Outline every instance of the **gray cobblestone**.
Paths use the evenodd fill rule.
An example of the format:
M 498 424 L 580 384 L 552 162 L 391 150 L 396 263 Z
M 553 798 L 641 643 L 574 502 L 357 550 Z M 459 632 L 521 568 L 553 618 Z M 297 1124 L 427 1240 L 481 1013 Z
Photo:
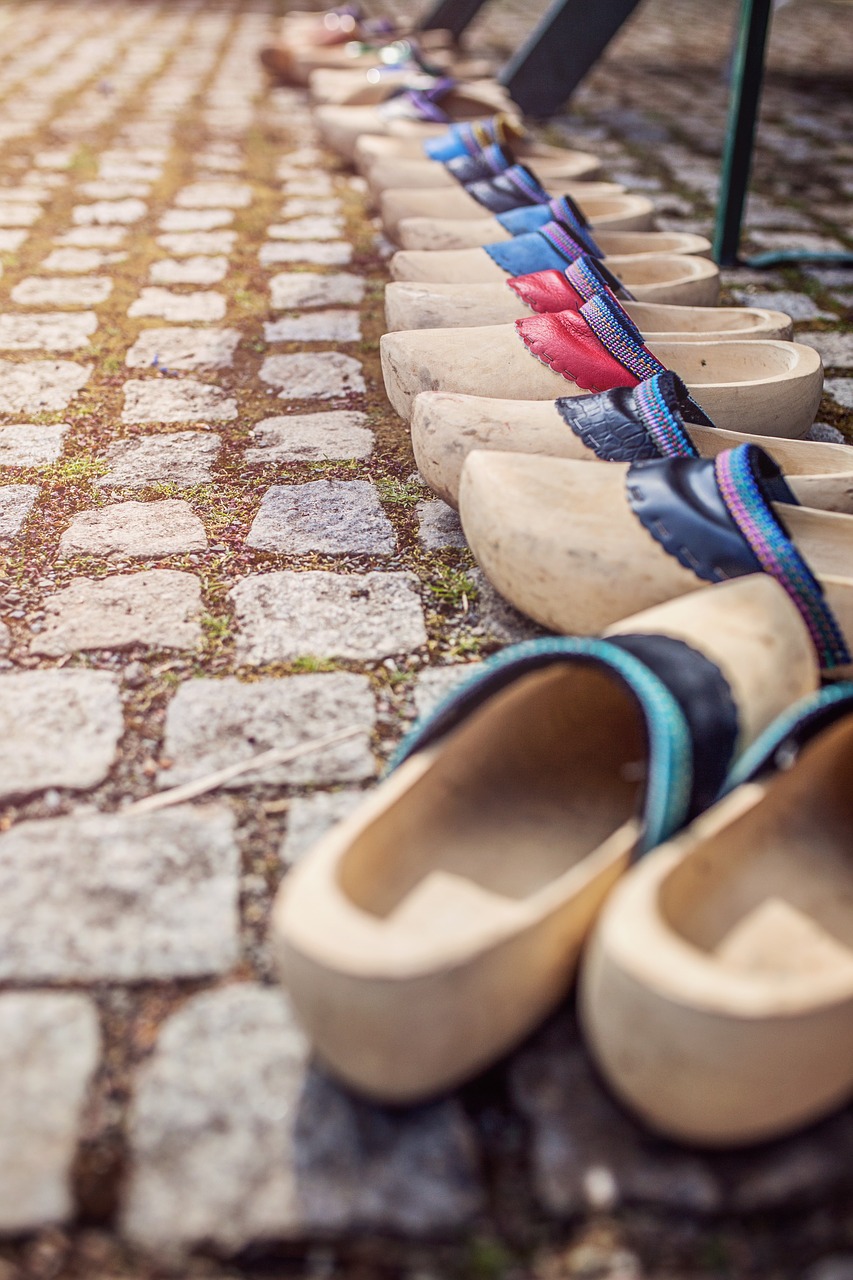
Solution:
M 191 573 L 165 569 L 158 569 L 100 579 L 78 579 L 44 601 L 45 619 L 42 630 L 31 642 L 30 653 L 51 656 L 99 648 L 118 649 L 137 644 L 149 645 L 157 649 L 193 649 L 201 642 L 201 590 L 199 580 Z
M 204 232 L 228 226 L 233 222 L 234 214 L 230 209 L 172 209 L 163 214 L 158 225 L 163 232 Z
M 263 361 L 259 376 L 265 382 L 279 389 L 278 398 L 293 400 L 310 399 L 331 400 L 365 392 L 361 362 L 336 351 L 267 356 Z
M 39 492 L 38 486 L 24 484 L 0 485 L 0 541 L 15 537 L 20 534 L 38 496 Z
M 63 440 L 69 429 L 69 424 L 62 423 L 51 426 L 27 424 L 15 424 L 4 427 L 0 425 L 0 467 L 39 467 L 49 465 L 57 460 L 61 453 Z
M 237 417 L 237 403 L 215 386 L 187 378 L 179 380 L 132 380 L 124 383 L 125 403 L 122 420 L 126 423 L 161 422 L 191 422 L 208 420 L 231 420 Z
M 797 340 L 813 347 L 819 352 L 826 368 L 853 369 L 853 334 L 847 333 L 830 333 L 809 332 L 797 334 Z
M 146 815 L 92 814 L 21 823 L 0 837 L 0 979 L 7 981 L 113 981 L 168 980 L 226 972 L 237 961 L 238 852 L 234 837 L 234 819 L 227 807 L 218 805 L 178 807 Z
M 156 238 L 157 245 L 169 253 L 179 257 L 193 257 L 197 255 L 211 255 L 228 254 L 233 251 L 236 241 L 236 233 L 232 231 L 219 231 L 170 232 L 161 235 Z
M 182 260 L 164 259 L 154 262 L 149 270 L 149 279 L 155 284 L 167 285 L 184 284 L 209 285 L 218 283 L 224 279 L 228 271 L 228 258 L 221 256 L 193 256 Z
M 111 558 L 151 558 L 203 550 L 208 546 L 203 524 L 186 502 L 174 498 L 151 502 L 124 502 L 81 512 L 73 518 L 61 537 L 59 547 L 62 556 L 89 555 Z
M 357 304 L 363 300 L 366 282 L 359 276 L 347 274 L 334 274 L 324 275 L 308 272 L 302 272 L 297 274 L 285 273 L 275 276 L 270 280 L 271 304 L 275 311 L 300 307 L 322 307 L 338 305 Z
M 373 572 L 361 575 L 311 571 L 298 573 L 283 571 L 249 576 L 231 591 L 239 629 L 237 649 L 240 660 L 249 665 L 291 661 L 305 655 L 362 660 L 376 659 L 417 649 L 427 642 L 423 614 L 414 576 L 406 573 Z
M 123 726 L 117 683 L 112 676 L 92 670 L 15 672 L 0 676 L 0 800 L 29 795 L 49 787 L 87 790 L 101 782 L 112 765 Z
M 202 1241 L 230 1253 L 256 1239 L 303 1238 L 306 1234 L 385 1233 L 441 1234 L 466 1226 L 483 1202 L 473 1135 L 459 1103 L 447 1100 L 400 1115 L 359 1102 L 307 1066 L 307 1046 L 283 991 L 242 983 L 193 998 L 162 1027 L 155 1052 L 139 1073 L 131 1120 L 132 1175 L 125 1200 L 124 1228 L 131 1241 L 177 1258 Z
M 421 544 L 428 550 L 438 550 L 449 547 L 454 548 L 465 548 L 467 544 L 457 513 L 441 500 L 423 500 L 417 504 L 416 513 L 418 521 L 418 534 Z
M 148 211 L 147 205 L 141 200 L 132 198 L 121 200 L 102 200 L 89 204 L 76 206 L 72 210 L 72 221 L 79 226 L 120 224 L 126 225 L 138 222 L 145 217 Z
M 55 271 L 78 275 L 85 274 L 103 267 L 117 264 L 127 258 L 125 253 L 111 253 L 92 248 L 77 248 L 55 248 L 42 263 L 42 269 L 48 272 Z
M 373 447 L 373 432 L 366 426 L 367 418 L 365 414 L 353 411 L 329 411 L 329 412 L 264 419 L 251 432 L 257 447 L 246 451 L 246 461 L 251 465 L 265 465 L 271 462 L 304 460 L 315 461 L 364 458 L 369 456 Z
M 319 792 L 303 797 L 295 797 L 289 802 L 286 835 L 279 854 L 286 865 L 294 864 L 337 823 L 351 814 L 365 798 L 365 793 L 354 789 L 345 789 L 333 792 Z
M 260 265 L 267 266 L 282 263 L 308 263 L 316 265 L 345 265 L 352 261 L 353 253 L 352 245 L 344 241 L 307 241 L 296 243 L 272 241 L 261 246 L 259 253 Z
M 323 341 L 341 343 L 358 341 L 361 337 L 360 317 L 356 311 L 326 310 L 264 323 L 264 336 L 268 343 Z
M 262 550 L 295 555 L 308 553 L 388 555 L 397 550 L 393 527 L 384 512 L 375 488 L 369 481 L 351 480 L 318 480 L 298 485 L 274 486 L 265 494 L 247 539 L 247 545 Z
M 89 346 L 89 338 L 96 331 L 98 323 L 97 316 L 92 311 L 68 315 L 62 313 L 28 314 L 10 314 L 0 315 L 0 349 L 11 350 L 29 350 L 70 351 Z
M 252 195 L 251 187 L 244 183 L 221 181 L 223 182 L 197 182 L 184 187 L 176 194 L 174 203 L 177 208 L 196 209 L 245 208 L 251 203 Z
M 202 291 L 180 294 L 165 288 L 153 286 L 141 289 L 139 296 L 128 309 L 128 316 L 132 318 L 143 317 L 158 317 L 179 323 L 210 322 L 223 319 L 226 309 L 226 301 L 223 295 L 214 291 Z
M 36 992 L 7 993 L 0 996 L 0 1232 L 7 1235 L 64 1222 L 74 1214 L 71 1175 L 84 1103 L 100 1054 L 100 1034 L 96 1009 L 92 1001 L 80 994 Z
M 144 329 L 126 355 L 127 367 L 147 367 L 156 365 L 171 370 L 189 369 L 206 366 L 217 367 L 229 367 L 233 362 L 233 356 L 241 335 L 238 329 L 201 329 L 178 327 Z
M 301 675 L 246 683 L 234 677 L 191 680 L 181 685 L 167 712 L 164 751 L 173 764 L 158 775 L 160 786 L 173 786 L 244 760 L 272 747 L 288 750 L 352 727 L 362 727 L 364 732 L 295 759 L 241 775 L 225 785 L 230 789 L 241 789 L 259 782 L 269 785 L 322 785 L 359 781 L 374 775 L 375 765 L 370 747 L 370 735 L 375 719 L 374 700 L 366 677 L 347 673 Z

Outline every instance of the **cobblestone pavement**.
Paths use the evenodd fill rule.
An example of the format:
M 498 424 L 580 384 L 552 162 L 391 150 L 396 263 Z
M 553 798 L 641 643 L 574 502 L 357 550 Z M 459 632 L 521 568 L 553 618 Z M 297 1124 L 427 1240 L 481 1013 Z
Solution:
M 261 4 L 56 3 L 34 0 L 0 8 L 0 874 L 0 1279 L 312 1275 L 440 1277 L 799 1277 L 840 1280 L 853 1276 L 853 1112 L 792 1140 L 740 1156 L 703 1157 L 648 1139 L 598 1089 L 566 1010 L 511 1060 L 458 1095 L 410 1112 L 383 1111 L 352 1099 L 308 1065 L 305 1043 L 270 972 L 263 936 L 270 899 L 286 867 L 360 798 L 406 725 L 482 655 L 535 630 L 496 597 L 473 566 L 454 516 L 420 485 L 403 431 L 384 400 L 377 358 L 386 247 L 365 212 L 363 186 L 320 151 L 301 95 L 266 91 L 254 59 L 274 20 Z M 663 226 L 706 230 L 712 213 L 726 92 L 719 78 L 734 18 L 731 4 L 649 0 L 578 96 L 575 116 L 550 127 L 603 154 L 611 177 L 655 197 Z M 842 104 L 853 54 L 849 4 L 790 4 L 778 13 L 749 228 L 752 247 L 850 245 L 853 147 Z M 853 437 L 853 275 L 825 268 L 727 275 L 730 298 L 785 308 L 828 365 L 820 433 Z M 131 805 L 275 747 L 297 749 L 337 733 L 335 742 L 234 777 L 214 793 L 168 807 Z M 473 40 L 513 47 L 536 6 L 495 3 Z

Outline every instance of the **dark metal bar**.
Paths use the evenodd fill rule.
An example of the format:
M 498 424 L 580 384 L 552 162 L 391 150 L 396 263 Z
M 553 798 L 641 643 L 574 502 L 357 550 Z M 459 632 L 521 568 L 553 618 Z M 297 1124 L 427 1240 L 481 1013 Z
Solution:
M 737 263 L 743 217 L 749 184 L 756 125 L 760 105 L 764 68 L 765 47 L 772 13 L 772 0 L 741 0 L 740 22 L 733 66 L 726 139 L 721 175 L 714 244 L 714 257 L 721 266 L 732 266 Z
M 488 0 L 439 0 L 419 23 L 419 30 L 449 29 L 457 40 Z
M 597 0 L 596 4 L 585 0 L 555 0 L 526 41 L 501 72 L 499 78 L 523 112 L 535 118 L 544 119 L 556 113 L 595 63 L 614 35 L 636 7 L 640 0 Z

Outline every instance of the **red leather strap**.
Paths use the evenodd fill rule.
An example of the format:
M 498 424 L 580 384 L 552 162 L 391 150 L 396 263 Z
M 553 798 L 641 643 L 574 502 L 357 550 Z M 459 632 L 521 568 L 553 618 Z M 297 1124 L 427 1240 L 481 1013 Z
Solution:
M 564 273 L 555 269 L 550 269 L 512 278 L 507 281 L 508 285 L 530 309 L 541 314 L 567 310 L 578 310 L 585 300 L 581 294 L 576 291 Z
M 535 357 L 588 392 L 600 392 L 615 388 L 636 386 L 640 380 L 611 355 L 578 311 L 565 310 L 560 312 L 528 317 L 515 321 L 516 329 L 525 345 Z

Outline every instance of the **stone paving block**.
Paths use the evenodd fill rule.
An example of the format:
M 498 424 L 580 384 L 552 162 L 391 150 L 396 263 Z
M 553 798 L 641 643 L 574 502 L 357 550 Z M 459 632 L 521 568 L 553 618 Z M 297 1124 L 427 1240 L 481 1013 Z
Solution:
M 227 226 L 233 222 L 234 214 L 230 209 L 173 209 L 165 212 L 159 220 L 158 225 L 163 232 L 204 232 Z
M 233 362 L 233 356 L 241 335 L 238 329 L 199 329 L 186 327 L 146 328 L 127 353 L 125 362 L 130 368 L 154 366 L 171 370 L 190 369 L 204 366 L 219 367 L 229 367 Z
M 819 353 L 826 368 L 853 369 L 853 334 L 836 332 L 807 332 L 797 334 L 797 340 L 815 348 Z
M 77 226 L 108 225 L 112 224 L 127 225 L 136 223 L 146 216 L 148 208 L 144 201 L 133 198 L 121 200 L 102 200 L 89 204 L 75 206 L 72 210 L 72 222 Z
M 261 380 L 281 389 L 277 398 L 294 400 L 309 399 L 328 400 L 361 393 L 366 390 L 360 361 L 337 352 L 318 352 L 269 356 L 264 359 L 259 374 Z
M 280 852 L 281 860 L 288 865 L 294 864 L 335 825 L 348 816 L 364 801 L 366 793 L 352 788 L 333 792 L 319 792 L 303 797 L 295 797 L 289 802 L 286 833 Z
M 219 388 L 190 378 L 176 380 L 171 379 L 153 380 L 130 380 L 124 384 L 125 402 L 122 421 L 126 423 L 157 422 L 167 423 L 212 420 L 231 420 L 237 417 L 237 403 Z
M 824 384 L 824 392 L 839 404 L 848 409 L 853 409 L 853 378 L 827 378 Z
M 149 272 L 149 279 L 156 284 L 189 284 L 208 285 L 217 283 L 224 279 L 228 271 L 229 265 L 228 259 L 223 256 L 194 256 L 183 260 L 163 259 L 152 263 Z
M 143 317 L 156 317 L 180 323 L 209 322 L 223 319 L 226 309 L 226 298 L 215 291 L 200 291 L 179 295 L 161 287 L 143 287 L 138 298 L 128 308 L 128 316 L 132 318 Z
M 63 423 L 48 426 L 23 423 L 0 427 L 0 467 L 37 467 L 46 466 L 56 461 L 61 454 L 63 439 L 69 428 L 69 424 Z
M 290 749 L 356 726 L 363 729 L 359 734 L 297 758 L 238 776 L 225 785 L 229 789 L 241 789 L 257 784 L 306 786 L 359 781 L 374 776 L 376 766 L 370 747 L 370 735 L 375 719 L 374 699 L 366 676 L 340 672 L 265 679 L 247 683 L 234 677 L 188 680 L 180 686 L 168 708 L 163 752 L 173 767 L 160 771 L 158 784 L 167 788 L 245 760 L 271 747 Z
M 338 239 L 343 235 L 344 225 L 341 218 L 315 214 L 279 224 L 270 225 L 267 230 L 267 234 L 272 240 L 315 241 L 322 241 Z
M 843 434 L 835 427 L 827 423 L 815 422 L 806 434 L 805 439 L 826 443 L 841 444 L 849 444 L 849 442 Z
M 124 261 L 127 255 L 123 253 L 107 253 L 97 249 L 60 248 L 52 250 L 41 264 L 43 270 L 64 272 L 72 274 L 83 274 Z
M 7 654 L 11 647 L 11 633 L 8 627 L 5 623 L 0 622 L 0 654 Z
M 9 992 L 0 996 L 0 1233 L 13 1234 L 63 1222 L 74 1214 L 71 1174 L 85 1099 L 100 1056 L 100 1033 L 96 1007 L 88 997 L 77 993 Z
M 28 232 L 23 230 L 0 229 L 0 252 L 15 253 L 20 249 L 28 237 Z
M 107 448 L 105 455 L 110 467 L 108 473 L 96 482 L 102 487 L 125 487 L 136 488 L 168 482 L 182 489 L 209 483 L 213 480 L 212 470 L 221 449 L 221 437 L 207 432 L 188 431 L 148 436 L 137 436 L 115 442 Z
M 181 806 L 150 814 L 91 814 L 20 823 L 0 837 L 0 978 L 5 981 L 112 981 L 171 980 L 227 972 L 238 958 L 238 890 L 239 856 L 234 834 L 234 817 L 223 804 Z
M 479 569 L 472 569 L 467 573 L 477 590 L 477 610 L 479 618 L 479 628 L 492 640 L 504 644 L 512 644 L 536 637 L 544 633 L 540 627 L 518 611 L 500 596 Z
M 0 485 L 0 539 L 7 539 L 17 536 L 21 531 L 39 493 L 39 486 L 23 484 Z
M 427 499 L 418 503 L 416 507 L 419 541 L 428 550 L 438 550 L 449 547 L 466 547 L 467 543 L 457 513 L 441 500 Z
M 274 311 L 302 307 L 322 307 L 362 303 L 364 297 L 365 281 L 362 277 L 348 274 L 333 274 L 325 275 L 309 272 L 283 273 L 275 276 L 270 280 L 271 304 Z
M 91 276 L 86 278 L 81 276 L 72 280 L 61 277 L 28 277 L 13 288 L 11 293 L 12 301 L 22 305 L 50 305 L 64 307 L 86 307 L 99 304 L 109 298 L 114 284 L 109 278 Z
M 327 341 L 339 343 L 359 341 L 362 335 L 359 315 L 356 311 L 326 310 L 264 323 L 264 335 L 267 342 L 294 342 Z
M 772 309 L 786 313 L 795 321 L 834 318 L 832 313 L 820 309 L 807 294 L 783 290 L 776 292 L 735 289 L 731 291 L 736 302 L 744 306 Z
M 326 198 L 332 196 L 334 189 L 332 181 L 328 174 L 318 173 L 312 176 L 304 178 L 300 177 L 290 178 L 282 183 L 282 192 L 288 196 L 313 197 Z
M 104 780 L 113 762 L 124 725 L 116 678 L 105 673 L 85 670 L 21 671 L 0 676 L 0 800 L 29 795 L 48 788 L 90 789 Z
M 331 411 L 321 413 L 264 419 L 251 432 L 258 447 L 246 451 L 245 459 L 249 465 L 265 465 L 269 463 L 306 460 L 315 461 L 364 458 L 369 456 L 373 447 L 373 433 L 367 426 L 367 415 L 356 411 Z
M 97 330 L 98 320 L 93 311 L 70 315 L 62 313 L 22 314 L 0 314 L 0 350 L 38 350 L 69 351 L 89 346 L 89 337 Z
M 307 241 L 299 243 L 270 242 L 261 246 L 259 253 L 259 262 L 264 266 L 282 263 L 300 263 L 304 262 L 319 265 L 347 265 L 352 259 L 354 250 L 352 245 L 343 241 Z
M 809 234 L 801 232 L 777 232 L 747 229 L 748 238 L 761 248 L 769 250 L 800 249 L 811 252 L 826 253 L 834 253 L 843 252 L 844 246 L 837 240 L 829 236 Z
M 138 182 L 107 180 L 94 180 L 80 185 L 77 189 L 77 194 L 92 200 L 123 201 L 129 199 L 144 199 L 150 195 L 151 186 L 150 182 Z M 125 222 L 124 218 L 110 220 Z
M 127 235 L 127 230 L 124 226 L 111 226 L 76 227 L 60 235 L 55 236 L 53 243 L 61 247 L 94 248 L 107 249 L 116 248 L 125 242 Z
M 167 233 L 156 237 L 156 244 L 167 252 L 179 257 L 191 257 L 197 255 L 211 255 L 228 254 L 233 251 L 236 240 L 236 233 L 232 231 L 196 231 Z
M 453 690 L 477 673 L 483 664 L 478 663 L 457 664 L 426 668 L 419 676 L 415 684 L 413 696 L 417 717 L 421 718 L 431 713 L 439 703 Z
M 32 164 L 39 168 L 58 170 L 67 170 L 72 165 L 77 148 L 61 148 L 39 151 L 32 158 Z
M 455 1098 L 401 1111 L 380 1108 L 357 1099 L 307 1065 L 308 1047 L 283 990 L 244 983 L 193 997 L 161 1027 L 154 1055 L 139 1068 L 130 1119 L 131 1174 L 124 1201 L 123 1226 L 127 1237 L 147 1250 L 177 1258 L 201 1243 L 231 1254 L 254 1241 L 367 1233 L 439 1236 L 464 1228 L 485 1204 L 474 1135 L 461 1106 Z
M 33 225 L 43 213 L 40 203 L 24 204 L 10 203 L 4 204 L 0 201 L 0 227 L 12 228 L 29 227 Z
M 279 158 L 276 169 L 276 175 L 279 179 L 293 167 L 302 168 L 318 169 L 327 161 L 328 157 L 324 151 L 317 147 L 305 146 L 290 152 L 283 153 Z
M 99 173 L 103 181 L 120 182 L 155 182 L 162 176 L 162 166 L 158 164 L 146 164 L 131 159 L 127 160 L 112 159 L 106 155 L 99 160 Z
M 311 216 L 335 217 L 342 214 L 342 204 L 337 198 L 317 199 L 299 197 L 286 201 L 281 211 L 281 216 L 293 218 Z
M 186 502 L 175 498 L 151 502 L 125 502 L 80 512 L 71 521 L 60 538 L 59 550 L 63 556 L 82 555 L 129 558 L 150 558 L 204 550 L 208 544 L 202 523 Z
M 393 554 L 396 549 L 396 539 L 393 527 L 384 512 L 376 488 L 366 480 L 322 480 L 302 484 L 274 486 L 267 491 L 247 537 L 247 545 L 257 549 L 292 555 L 315 551 L 328 554 Z
M 249 207 L 252 197 L 252 187 L 246 183 L 223 181 L 219 182 L 198 182 L 188 185 L 177 192 L 174 201 L 175 207 L 187 209 L 218 209 L 223 208 L 232 209 Z
M 150 645 L 157 649 L 193 649 L 201 640 L 201 589 L 199 580 L 191 573 L 165 569 L 158 569 L 97 579 L 79 578 L 44 601 L 44 628 L 31 642 L 30 653 L 49 656 L 102 648 L 119 649 L 138 644 Z
M 372 572 L 365 574 L 342 574 L 320 571 L 293 572 L 283 571 L 248 576 L 231 590 L 239 630 L 237 646 L 239 660 L 249 665 L 292 661 L 303 656 L 370 660 L 413 651 L 426 643 L 423 612 L 414 575 L 396 572 Z

